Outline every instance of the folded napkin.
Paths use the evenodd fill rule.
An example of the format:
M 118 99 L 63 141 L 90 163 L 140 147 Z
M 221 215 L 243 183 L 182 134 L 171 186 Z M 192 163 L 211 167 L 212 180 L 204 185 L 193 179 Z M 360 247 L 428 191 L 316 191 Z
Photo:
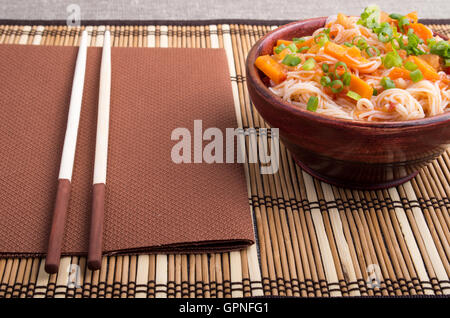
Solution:
M 110 126 L 103 249 L 104 254 L 152 252 L 211 252 L 238 249 L 253 243 L 254 236 L 243 167 L 239 164 L 200 163 L 176 164 L 171 159 L 172 147 L 179 141 L 171 140 L 172 130 L 185 126 L 194 135 L 194 120 L 202 120 L 203 130 L 210 127 L 220 128 L 224 133 L 226 128 L 237 127 L 225 51 L 221 49 L 112 48 L 112 78 Z M 0 45 L 0 164 L 0 255 L 38 255 L 46 253 L 66 124 L 77 48 L 71 47 Z M 66 222 L 63 255 L 86 254 L 88 246 L 95 144 L 101 48 L 88 48 L 86 74 L 73 177 L 70 204 Z

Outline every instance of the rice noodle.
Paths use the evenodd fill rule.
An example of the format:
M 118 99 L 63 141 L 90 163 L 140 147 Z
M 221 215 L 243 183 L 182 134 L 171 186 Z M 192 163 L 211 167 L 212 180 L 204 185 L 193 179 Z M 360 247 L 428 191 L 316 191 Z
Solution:
M 347 67 L 354 74 L 382 93 L 370 98 L 361 98 L 357 102 L 344 96 L 337 96 L 324 89 L 316 78 L 321 76 L 321 66 L 326 62 L 331 68 L 339 61 L 334 57 L 326 54 L 323 47 L 314 53 L 305 53 L 301 55 L 302 59 L 315 58 L 318 66 L 313 70 L 304 70 L 299 67 L 290 68 L 284 81 L 277 85 L 270 87 L 271 91 L 282 99 L 299 107 L 306 108 L 310 96 L 318 96 L 318 106 L 315 112 L 339 118 L 369 121 L 387 121 L 412 120 L 440 114 L 447 111 L 450 103 L 450 76 L 443 72 L 439 72 L 440 80 L 432 81 L 424 79 L 414 84 L 410 79 L 398 78 L 394 80 L 396 88 L 384 90 L 379 81 L 384 77 L 388 76 L 392 69 L 385 69 L 382 65 L 382 60 L 379 56 L 367 57 L 364 61 L 346 54 Z M 337 16 L 330 16 L 327 20 L 326 25 L 333 36 L 332 41 L 338 44 L 351 43 L 355 37 L 360 37 L 366 41 L 368 45 L 377 48 L 382 55 L 392 50 L 391 44 L 387 44 L 379 41 L 377 35 L 367 28 L 356 23 L 360 17 L 348 17 L 349 25 L 344 26 L 337 23 Z M 315 31 L 312 36 L 316 36 L 325 30 L 321 28 Z M 422 43 L 419 47 L 424 51 L 429 49 Z M 403 35 L 403 39 L 407 40 L 407 36 Z

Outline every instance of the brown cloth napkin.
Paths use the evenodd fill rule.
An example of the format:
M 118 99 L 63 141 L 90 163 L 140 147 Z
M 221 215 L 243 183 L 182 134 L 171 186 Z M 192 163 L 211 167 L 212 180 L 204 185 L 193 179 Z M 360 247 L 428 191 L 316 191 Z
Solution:
M 254 236 L 243 167 L 238 164 L 175 164 L 171 159 L 171 149 L 177 142 L 170 139 L 174 128 L 185 127 L 190 130 L 193 144 L 194 120 L 203 120 L 203 129 L 216 126 L 224 132 L 227 127 L 237 127 L 225 51 L 217 49 L 112 48 L 112 77 L 110 127 L 103 252 L 107 254 L 122 252 L 210 252 L 242 248 L 253 243 Z M 0 255 L 45 254 L 51 222 L 77 50 L 73 47 L 0 45 Z M 87 253 L 95 143 L 101 48 L 89 48 L 70 203 L 66 224 L 63 254 L 82 254 Z

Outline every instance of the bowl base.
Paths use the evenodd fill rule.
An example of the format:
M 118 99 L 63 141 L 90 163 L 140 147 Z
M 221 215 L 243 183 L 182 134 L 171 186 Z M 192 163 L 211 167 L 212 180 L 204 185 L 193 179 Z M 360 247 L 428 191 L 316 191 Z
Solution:
M 372 184 L 353 182 L 343 182 L 338 179 L 328 177 L 316 172 L 308 167 L 300 161 L 294 157 L 293 158 L 296 164 L 309 174 L 318 179 L 324 182 L 337 186 L 345 188 L 359 189 L 364 190 L 373 190 L 384 189 L 397 186 L 406 182 L 410 180 L 418 174 L 418 170 L 405 177 L 383 183 L 372 183 Z

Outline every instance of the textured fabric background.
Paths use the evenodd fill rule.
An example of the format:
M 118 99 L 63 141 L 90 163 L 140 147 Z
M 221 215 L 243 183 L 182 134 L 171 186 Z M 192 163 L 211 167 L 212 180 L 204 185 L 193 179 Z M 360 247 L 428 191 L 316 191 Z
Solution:
M 112 61 L 111 106 L 105 209 L 104 240 L 103 252 L 178 251 L 182 252 L 227 250 L 246 247 L 254 240 L 253 228 L 243 168 L 241 164 L 175 164 L 171 159 L 171 150 L 176 141 L 170 140 L 174 128 L 185 127 L 194 135 L 193 120 L 202 119 L 204 130 L 210 127 L 217 127 L 222 131 L 237 126 L 225 51 L 221 49 L 143 48 L 113 48 L 111 54 Z M 0 45 L 0 110 L 0 247 L 0 254 L 43 254 L 46 250 L 67 116 L 68 102 L 76 53 L 76 47 Z M 88 245 L 92 182 L 95 142 L 101 48 L 88 48 L 86 73 L 69 208 L 67 213 L 63 253 L 85 253 Z M 193 152 L 202 150 L 192 141 Z
M 196 0 L 192 1 L 178 0 L 164 0 L 154 1 L 134 0 L 130 1 L 124 0 L 100 0 L 96 1 L 80 0 L 39 0 L 35 1 L 21 0 L 0 0 L 0 19 L 47 20 L 65 20 L 68 16 L 66 8 L 71 4 L 79 4 L 81 11 L 81 19 L 88 20 L 197 20 L 220 19 L 243 19 L 292 20 L 310 17 L 330 15 L 340 11 L 350 14 L 359 14 L 364 7 L 371 3 L 378 3 L 385 11 L 404 13 L 415 10 L 419 11 L 419 17 L 426 19 L 449 19 L 450 5 L 450 0 L 379 0 L 375 1 L 353 0 L 319 0 L 311 1 L 299 0 L 295 1 L 289 0 L 254 0 L 250 1 L 234 0 Z

